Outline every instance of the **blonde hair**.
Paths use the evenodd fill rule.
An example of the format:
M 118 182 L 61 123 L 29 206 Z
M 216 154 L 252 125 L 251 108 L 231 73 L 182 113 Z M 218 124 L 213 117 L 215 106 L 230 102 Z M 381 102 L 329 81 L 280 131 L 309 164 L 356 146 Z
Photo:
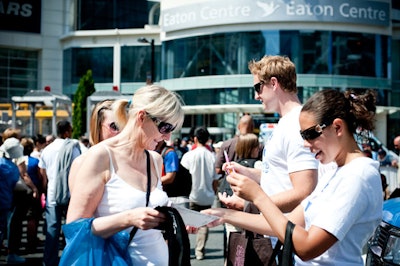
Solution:
M 150 115 L 159 119 L 164 122 L 167 122 L 173 125 L 178 129 L 181 129 L 184 119 L 184 112 L 182 108 L 183 101 L 179 94 L 168 90 L 162 86 L 154 85 L 149 85 L 136 90 L 130 102 L 124 99 L 116 100 L 113 105 L 113 109 L 115 113 L 118 127 L 122 130 L 126 125 L 130 117 L 135 117 L 140 110 L 144 110 Z
M 276 78 L 284 91 L 293 93 L 297 93 L 297 89 L 296 80 L 297 79 L 296 72 L 296 68 L 294 64 L 288 57 L 284 56 L 264 56 L 261 60 L 257 61 L 253 60 L 249 62 L 248 67 L 252 75 L 257 75 L 260 80 L 267 84 L 269 83 L 271 78 L 274 77 Z
M 248 134 L 240 135 L 236 145 L 235 148 L 236 155 L 238 159 L 247 159 L 252 158 L 252 154 L 255 148 L 259 149 L 259 141 L 257 135 L 253 133 L 246 133 Z
M 114 101 L 114 100 L 107 99 L 97 103 L 93 109 L 91 114 L 90 123 L 90 130 L 89 141 L 91 145 L 95 145 L 101 141 L 101 132 L 102 124 L 104 120 L 104 112 L 107 110 L 112 110 L 112 105 Z
M 2 134 L 2 138 L 3 142 L 7 139 L 13 137 L 19 139 L 22 137 L 20 135 L 21 131 L 20 129 L 12 128 L 7 128 L 7 130 L 6 128 Z

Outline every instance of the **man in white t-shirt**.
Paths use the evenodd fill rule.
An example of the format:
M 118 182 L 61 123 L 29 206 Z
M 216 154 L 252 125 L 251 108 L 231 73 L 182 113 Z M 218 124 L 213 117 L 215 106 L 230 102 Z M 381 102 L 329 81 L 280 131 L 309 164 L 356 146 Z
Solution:
M 294 63 L 289 58 L 281 56 L 266 56 L 258 61 L 250 61 L 249 68 L 253 76 L 255 95 L 255 99 L 260 101 L 264 106 L 265 111 L 279 113 L 280 119 L 272 134 L 269 139 L 265 144 L 263 151 L 263 164 L 262 169 L 246 168 L 237 164 L 233 164 L 236 172 L 249 177 L 259 182 L 264 191 L 269 195 L 275 204 L 282 212 L 286 213 L 290 212 L 298 205 L 315 189 L 318 179 L 318 167 L 319 163 L 309 149 L 304 146 L 304 142 L 299 133 L 300 129 L 299 120 L 300 111 L 302 106 L 297 94 L 296 77 L 296 69 Z M 231 197 L 223 195 L 219 197 L 222 202 L 229 207 L 233 208 L 240 205 L 236 196 Z M 233 224 L 237 226 L 241 225 Z
M 46 189 L 46 211 L 45 209 L 46 227 L 47 225 L 43 261 L 43 265 L 49 266 L 58 265 L 59 241 L 61 227 L 62 217 L 65 217 L 68 205 L 61 205 L 56 203 L 56 186 L 59 181 L 59 157 L 62 158 L 60 154 L 71 148 L 68 157 L 68 162 L 65 162 L 69 170 L 73 160 L 81 154 L 78 141 L 71 140 L 75 143 L 69 142 L 72 134 L 72 127 L 69 121 L 64 120 L 57 123 L 57 138 L 43 149 L 39 162 L 39 168 L 44 180 L 44 186 Z M 72 146 L 67 147 L 67 140 Z
M 196 148 L 185 153 L 181 160 L 181 165 L 187 169 L 188 169 L 192 177 L 192 189 L 189 196 L 190 204 L 190 209 L 197 211 L 199 211 L 210 208 L 213 204 L 218 185 L 219 176 L 216 172 L 214 167 L 215 161 L 215 157 L 211 151 L 207 148 L 206 144 L 210 136 L 206 128 L 200 127 L 194 131 L 194 143 Z M 200 260 L 204 259 L 204 254 L 205 246 L 208 236 L 208 226 L 199 227 L 197 234 L 195 251 L 196 259 Z

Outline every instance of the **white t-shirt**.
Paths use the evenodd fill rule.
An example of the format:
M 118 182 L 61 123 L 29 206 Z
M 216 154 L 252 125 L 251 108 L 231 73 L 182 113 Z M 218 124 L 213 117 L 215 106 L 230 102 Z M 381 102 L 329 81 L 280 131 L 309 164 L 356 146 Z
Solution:
M 57 164 L 59 152 L 64 144 L 65 139 L 57 138 L 50 144 L 44 148 L 39 159 L 39 167 L 46 170 L 48 180 L 47 189 L 46 203 L 49 206 L 56 206 L 55 197 L 55 192 L 56 182 L 55 182 L 57 175 Z M 72 161 L 80 155 L 80 151 L 74 147 L 72 157 Z
M 320 256 L 304 263 L 296 256 L 296 265 L 336 265 L 340 266 L 363 265 L 362 254 L 362 249 L 378 224 L 382 217 L 382 203 L 381 180 L 379 170 L 379 162 L 373 160 L 369 158 L 364 157 L 355 159 L 343 167 L 339 167 L 334 175 L 329 174 L 325 177 L 321 178 L 314 192 L 301 203 L 304 208 L 305 222 L 307 231 L 312 225 L 322 228 L 335 236 L 338 240 L 333 246 Z
M 294 108 L 287 114 L 280 119 L 271 136 L 269 141 L 265 145 L 263 152 L 263 162 L 262 173 L 260 183 L 265 193 L 270 196 L 293 188 L 289 175 L 289 174 L 293 172 L 311 169 L 318 169 L 318 162 L 308 148 L 304 147 L 304 142 L 300 134 L 299 116 L 301 110 L 301 106 Z
M 191 192 L 189 196 L 190 201 L 198 205 L 203 206 L 210 206 L 213 204 L 215 197 L 215 193 L 212 185 L 214 180 L 217 180 L 219 177 L 216 172 L 214 167 L 215 163 L 215 157 L 205 146 L 199 146 L 195 149 L 185 153 L 182 158 L 181 161 L 182 166 L 189 170 L 189 171 L 192 176 L 192 188 Z

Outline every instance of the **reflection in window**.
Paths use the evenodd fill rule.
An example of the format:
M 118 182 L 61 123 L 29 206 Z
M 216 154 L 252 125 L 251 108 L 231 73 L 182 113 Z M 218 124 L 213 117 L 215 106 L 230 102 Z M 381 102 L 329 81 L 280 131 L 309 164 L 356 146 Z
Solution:
M 163 55 L 163 79 L 211 75 L 221 75 L 248 74 L 249 72 L 247 67 L 248 61 L 254 58 L 258 59 L 265 54 L 265 40 L 261 32 L 252 32 L 248 33 L 228 33 L 194 37 L 164 42 L 165 53 Z
M 77 30 L 113 29 L 142 28 L 148 23 L 148 5 L 151 5 L 145 0 L 120 0 L 116 1 L 102 0 L 78 0 Z
M 208 36 L 201 36 L 168 41 L 164 43 L 165 52 L 163 56 L 163 79 L 209 75 L 249 74 L 247 63 L 252 59 L 260 59 L 264 54 L 272 55 L 276 54 L 289 56 L 297 66 L 297 72 L 301 74 L 323 74 L 380 77 L 387 77 L 388 53 L 388 37 L 382 35 L 340 32 L 305 30 L 300 31 L 262 31 L 216 34 Z
M 12 49 L 0 49 L 0 98 L 10 98 L 13 96 L 21 96 L 30 90 L 34 90 L 38 89 L 38 52 Z
M 113 47 L 106 47 L 102 48 L 73 48 L 70 54 L 67 50 L 64 54 L 64 62 L 70 62 L 71 66 L 66 68 L 71 70 L 71 75 L 70 73 L 72 83 L 78 83 L 83 75 L 86 74 L 87 70 L 92 70 L 93 76 L 94 81 L 98 83 L 112 83 L 113 79 Z M 70 59 L 65 57 L 68 55 L 72 58 Z
M 148 76 L 150 76 L 151 70 L 151 46 L 147 44 L 148 45 L 142 46 L 127 46 L 121 47 L 121 82 L 145 82 Z M 155 46 L 155 74 L 154 81 L 159 81 L 159 70 L 160 46 Z

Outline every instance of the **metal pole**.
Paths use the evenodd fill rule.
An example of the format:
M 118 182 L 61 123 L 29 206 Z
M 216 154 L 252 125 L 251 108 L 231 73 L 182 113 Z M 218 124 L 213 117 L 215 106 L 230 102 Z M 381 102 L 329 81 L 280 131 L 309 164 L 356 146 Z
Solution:
M 151 44 L 150 42 L 151 46 L 151 81 L 150 79 L 151 84 L 153 84 L 156 78 L 155 67 L 155 50 L 154 39 L 151 39 Z

